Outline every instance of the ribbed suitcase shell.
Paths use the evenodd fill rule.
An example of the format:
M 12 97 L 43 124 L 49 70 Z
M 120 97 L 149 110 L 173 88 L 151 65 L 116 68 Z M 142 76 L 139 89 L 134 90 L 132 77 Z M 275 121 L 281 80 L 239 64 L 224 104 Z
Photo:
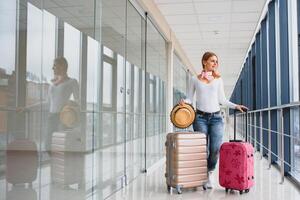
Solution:
M 52 136 L 51 151 L 51 179 L 53 183 L 59 184 L 65 186 L 76 184 L 80 187 L 84 180 L 84 153 L 79 151 L 80 147 L 76 141 L 77 136 L 76 133 L 69 131 L 64 131 L 66 132 L 60 131 L 62 132 L 54 132 Z
M 244 142 L 226 142 L 221 145 L 220 152 L 219 175 L 219 184 L 227 189 L 231 189 L 238 190 L 242 192 L 243 190 L 247 190 L 254 185 L 254 151 L 253 147 L 250 143 Z
M 206 135 L 202 133 L 196 132 L 177 132 L 173 133 L 169 133 L 167 136 L 166 149 L 167 156 L 166 157 L 166 180 L 168 189 L 172 188 L 176 188 L 180 191 L 181 188 L 190 188 L 202 186 L 207 180 L 207 163 L 206 140 Z

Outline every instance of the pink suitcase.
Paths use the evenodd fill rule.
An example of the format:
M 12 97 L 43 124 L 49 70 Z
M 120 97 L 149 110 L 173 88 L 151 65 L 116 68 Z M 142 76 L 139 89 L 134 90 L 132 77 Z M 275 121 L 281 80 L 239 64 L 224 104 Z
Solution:
M 226 192 L 228 189 L 239 190 L 241 195 L 245 189 L 246 194 L 254 184 L 254 161 L 253 157 L 254 153 L 254 149 L 250 143 L 242 142 L 226 142 L 221 145 L 220 152 L 219 175 L 219 182 L 221 186 L 226 188 Z
M 34 142 L 27 139 L 19 139 L 13 141 L 7 145 L 6 156 L 6 179 L 8 183 L 15 184 L 27 183 L 31 186 L 33 181 L 35 181 L 37 177 L 38 167 L 38 157 L 37 146 Z
M 241 195 L 245 190 L 246 194 L 254 184 L 254 150 L 253 146 L 249 143 L 234 139 L 229 142 L 226 142 L 221 145 L 220 152 L 219 175 L 219 181 L 220 185 L 226 189 L 226 193 L 229 189 L 234 190 L 239 190 Z M 236 138 L 236 132 L 233 137 Z M 246 139 L 247 137 L 247 131 L 246 133 Z

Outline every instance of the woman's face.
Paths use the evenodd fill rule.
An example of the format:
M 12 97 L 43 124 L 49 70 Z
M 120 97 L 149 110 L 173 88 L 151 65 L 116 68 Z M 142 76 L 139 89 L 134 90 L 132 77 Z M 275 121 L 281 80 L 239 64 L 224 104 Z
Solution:
M 210 57 L 209 58 L 209 59 L 205 61 L 204 61 L 203 65 L 204 63 L 204 69 L 207 71 L 214 71 L 218 66 L 218 58 L 216 56 L 212 56 Z
M 54 61 L 53 67 L 52 67 L 54 75 L 62 75 L 64 71 L 64 67 L 61 65 L 55 62 Z

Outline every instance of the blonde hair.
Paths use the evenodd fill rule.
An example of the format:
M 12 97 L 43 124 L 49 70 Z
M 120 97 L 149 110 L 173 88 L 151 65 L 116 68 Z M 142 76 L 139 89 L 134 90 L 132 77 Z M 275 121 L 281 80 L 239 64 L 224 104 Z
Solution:
M 67 71 L 68 67 L 68 63 L 65 57 L 58 57 L 54 59 L 54 63 L 64 67 L 65 71 Z

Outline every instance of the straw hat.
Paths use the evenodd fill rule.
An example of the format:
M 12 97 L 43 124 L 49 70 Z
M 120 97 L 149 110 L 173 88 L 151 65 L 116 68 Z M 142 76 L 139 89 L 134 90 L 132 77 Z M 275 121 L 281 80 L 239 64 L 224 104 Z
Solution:
M 178 104 L 174 106 L 170 114 L 170 118 L 172 123 L 178 128 L 186 128 L 190 126 L 193 122 L 195 118 L 195 112 L 192 105 L 185 103 L 182 105 Z
M 70 128 L 76 127 L 80 120 L 79 111 L 79 106 L 74 102 L 70 101 L 63 107 L 60 113 L 60 120 L 62 124 L 69 128 Z

